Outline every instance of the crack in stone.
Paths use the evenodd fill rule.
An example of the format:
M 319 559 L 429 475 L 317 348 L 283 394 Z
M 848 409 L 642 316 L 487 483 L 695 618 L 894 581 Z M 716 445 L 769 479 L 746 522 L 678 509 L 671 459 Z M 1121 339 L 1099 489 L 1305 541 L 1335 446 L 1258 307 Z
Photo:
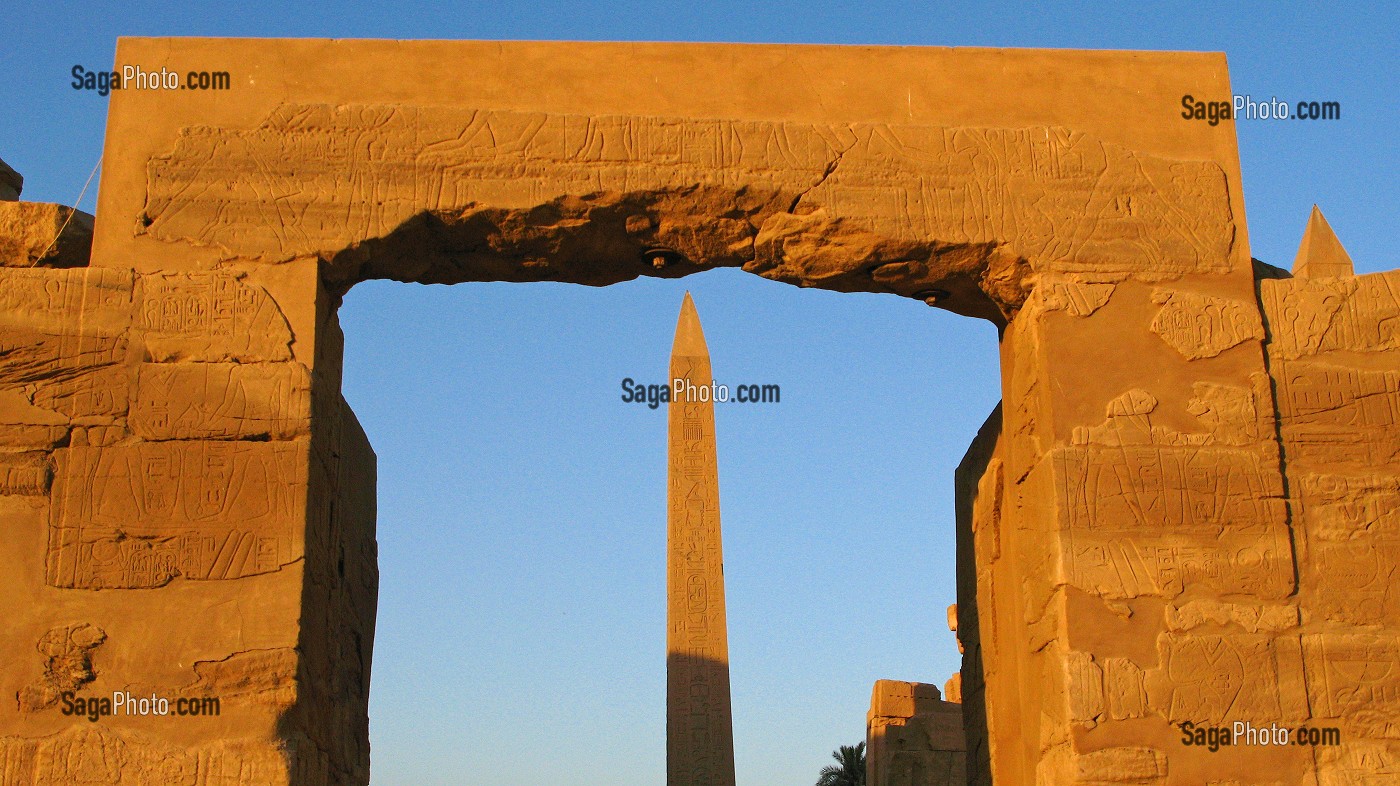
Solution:
M 825 183 L 835 171 L 847 153 L 855 146 L 853 142 L 837 152 L 836 156 L 828 163 L 819 179 L 813 184 L 797 194 L 790 204 L 786 212 L 794 214 L 801 201 L 813 190 Z

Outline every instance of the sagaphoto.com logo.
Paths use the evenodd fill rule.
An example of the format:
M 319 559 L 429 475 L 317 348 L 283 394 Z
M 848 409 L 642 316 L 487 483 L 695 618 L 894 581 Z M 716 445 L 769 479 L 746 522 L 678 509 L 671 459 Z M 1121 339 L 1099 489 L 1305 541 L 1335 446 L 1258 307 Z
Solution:
M 782 402 L 780 385 L 751 383 L 731 386 L 713 381 L 707 384 L 697 384 L 684 377 L 675 378 L 667 384 L 645 384 L 628 377 L 621 380 L 621 402 L 631 404 L 642 404 L 653 410 L 673 401 L 684 403 L 695 402 L 758 404 L 774 404 Z
M 89 69 L 76 63 L 70 70 L 70 85 L 74 90 L 95 92 L 104 97 L 117 90 L 203 90 L 225 91 L 231 89 L 231 74 L 227 71 L 213 71 L 195 70 L 187 71 L 171 70 L 163 66 L 159 69 L 148 69 L 135 65 L 124 65 L 110 71 Z
M 126 691 L 115 691 L 109 696 L 83 696 L 73 691 L 65 691 L 60 694 L 59 710 L 62 715 L 82 717 L 93 723 L 105 717 L 119 716 L 130 717 L 210 717 L 221 715 L 221 700 L 213 696 L 189 697 L 183 696 L 172 699 L 154 694 L 148 695 L 135 695 Z
M 1258 100 L 1249 95 L 1235 95 L 1227 100 L 1214 100 L 1187 94 L 1182 96 L 1180 116 L 1185 120 L 1198 121 L 1214 126 L 1225 120 L 1341 120 L 1342 108 L 1339 101 L 1308 100 L 1292 102 L 1272 96 L 1268 99 Z

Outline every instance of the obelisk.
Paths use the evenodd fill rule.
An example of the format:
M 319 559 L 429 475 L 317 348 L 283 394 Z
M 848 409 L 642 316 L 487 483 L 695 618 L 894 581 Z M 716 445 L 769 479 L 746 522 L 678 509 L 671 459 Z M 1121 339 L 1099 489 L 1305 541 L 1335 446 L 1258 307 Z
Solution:
M 711 363 L 698 315 L 688 291 L 683 301 L 674 340 L 670 368 L 671 400 L 668 406 L 668 538 L 667 565 L 668 630 L 667 685 L 667 786 L 733 786 L 735 781 L 725 605 Z

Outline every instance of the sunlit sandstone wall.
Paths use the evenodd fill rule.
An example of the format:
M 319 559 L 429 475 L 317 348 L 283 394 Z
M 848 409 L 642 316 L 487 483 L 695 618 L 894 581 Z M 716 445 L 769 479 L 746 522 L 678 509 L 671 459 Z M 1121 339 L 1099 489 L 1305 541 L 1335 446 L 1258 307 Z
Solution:
M 367 776 L 367 680 L 377 581 L 373 535 L 374 453 L 343 401 L 313 396 L 311 365 L 295 359 L 288 323 L 265 288 L 223 273 L 145 275 L 112 268 L 49 269 L 0 268 L 0 519 L 5 523 L 0 580 L 8 609 L 0 640 L 4 704 L 0 717 L 0 782 L 7 786 L 78 783 L 163 784 L 363 783 Z M 219 697 L 221 714 L 211 718 L 107 717 L 95 721 L 63 714 L 67 690 L 81 697 Z
M 1133 389 L 1109 401 L 1100 425 L 1077 429 L 1022 479 L 1009 478 L 1018 448 L 1035 450 L 1024 407 L 1019 427 L 993 413 L 958 470 L 960 593 L 978 601 L 963 612 L 962 626 L 975 631 L 964 669 L 965 708 L 975 783 L 1024 760 L 1004 752 L 1015 744 L 1042 752 L 1036 777 L 1015 773 L 1013 782 L 1369 784 L 1400 778 L 1400 591 L 1395 587 L 1400 541 L 1400 274 L 1352 275 L 1350 261 L 1330 267 L 1309 263 L 1307 238 L 1293 276 L 1260 266 L 1267 373 L 1187 375 L 1189 429 L 1167 424 L 1161 394 L 1172 381 L 1160 347 L 1144 346 L 1139 335 L 1152 333 L 1196 363 L 1210 347 L 1259 333 L 1261 322 L 1254 304 L 1199 299 L 1188 312 L 1171 312 L 1180 294 L 1154 291 L 1139 313 L 1102 327 L 1143 354 L 1157 350 Z M 1233 729 L 1235 724 L 1340 730 L 1340 747 L 1226 747 L 1216 752 L 1182 743 L 1184 723 Z M 1345 256 L 1317 213 L 1307 231 L 1310 238 Z M 1280 461 L 1287 471 L 1282 479 L 1269 470 Z M 1093 326 L 1094 314 L 1068 315 Z M 1018 363 L 1037 349 L 1029 339 Z
M 611 283 L 732 266 L 800 286 L 893 293 L 994 322 L 1002 331 L 1004 411 L 963 473 L 960 530 L 978 529 L 961 562 L 973 572 L 959 633 L 981 663 L 965 669 L 971 771 L 1000 784 L 1258 782 L 1261 772 L 1281 783 L 1335 782 L 1391 761 L 1396 664 L 1388 581 L 1295 562 L 1295 554 L 1341 564 L 1360 542 L 1392 538 L 1393 512 L 1374 520 L 1342 503 L 1347 482 L 1361 484 L 1373 510 L 1392 511 L 1384 476 L 1331 468 L 1316 425 L 1361 429 L 1343 410 L 1304 397 L 1276 418 L 1280 362 L 1351 364 L 1363 392 L 1385 383 L 1393 301 L 1374 300 L 1369 354 L 1322 342 L 1295 359 L 1269 344 L 1248 249 L 1233 129 L 1181 120 L 1180 95 L 1231 95 L 1221 55 L 759 46 L 123 39 L 117 62 L 234 73 L 232 91 L 123 91 L 113 97 L 90 268 L 0 268 L 0 388 L 4 585 L 13 618 L 0 632 L 5 668 L 0 708 L 0 786 L 79 782 L 233 784 L 364 783 L 369 770 L 365 722 L 375 594 L 372 452 L 340 396 L 339 297 L 364 278 L 447 283 L 481 280 Z M 1344 717 L 1350 747 L 1314 754 L 1303 748 L 1209 752 L 1180 744 L 1177 720 L 1291 722 L 1302 712 Z M 221 696 L 218 718 L 77 720 L 55 708 L 62 690 Z M 1313 314 L 1314 293 L 1277 282 L 1267 329 Z M 1393 424 L 1394 387 L 1355 396 L 1368 429 Z M 1338 582 L 1383 600 L 1338 610 Z M 1336 521 L 1373 522 L 1353 534 Z
M 938 688 L 934 685 L 879 679 L 873 687 L 871 703 L 866 722 L 866 740 L 867 782 L 869 786 L 962 786 L 968 782 L 962 712 L 958 704 L 943 700 Z

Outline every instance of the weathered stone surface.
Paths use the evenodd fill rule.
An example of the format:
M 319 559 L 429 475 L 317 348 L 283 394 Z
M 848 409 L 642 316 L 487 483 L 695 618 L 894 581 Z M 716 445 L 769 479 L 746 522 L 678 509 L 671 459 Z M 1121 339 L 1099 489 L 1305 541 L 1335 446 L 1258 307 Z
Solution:
M 668 406 L 667 653 L 667 786 L 724 786 L 735 781 L 723 560 L 713 402 L 709 394 L 712 378 L 709 354 L 694 304 L 688 292 L 683 302 L 674 339 L 670 368 L 672 398 Z
M 11 201 L 0 198 L 0 267 L 39 267 L 68 268 L 88 265 L 91 250 L 94 216 L 75 209 L 57 204 Z
M 106 634 L 100 629 L 85 622 L 51 629 L 40 639 L 37 648 L 44 661 L 43 679 L 23 689 L 18 698 L 20 712 L 37 712 L 56 707 L 63 692 L 76 692 L 96 679 L 91 654 L 106 640 Z

